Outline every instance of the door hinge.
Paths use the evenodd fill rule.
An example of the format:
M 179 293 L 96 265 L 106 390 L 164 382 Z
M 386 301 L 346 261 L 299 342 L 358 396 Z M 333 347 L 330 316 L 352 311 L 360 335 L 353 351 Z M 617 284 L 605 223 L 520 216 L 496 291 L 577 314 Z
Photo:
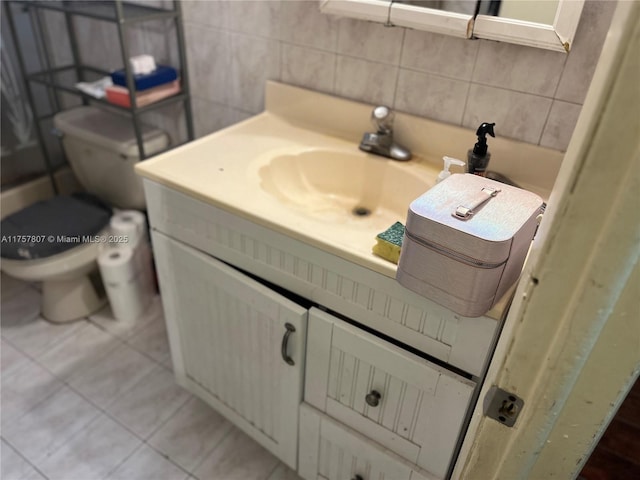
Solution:
M 492 386 L 486 396 L 484 403 L 484 415 L 493 419 L 509 427 L 513 426 L 524 405 L 524 401 L 519 397 L 496 386 Z

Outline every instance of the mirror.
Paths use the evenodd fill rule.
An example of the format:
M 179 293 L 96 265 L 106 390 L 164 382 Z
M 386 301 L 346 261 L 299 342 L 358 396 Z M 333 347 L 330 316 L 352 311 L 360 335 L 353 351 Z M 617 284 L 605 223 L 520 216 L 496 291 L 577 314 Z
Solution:
M 321 12 L 383 23 L 390 26 L 399 26 L 422 30 L 465 38 L 482 38 L 566 52 L 570 50 L 585 0 L 546 0 L 542 2 L 538 0 L 321 0 Z

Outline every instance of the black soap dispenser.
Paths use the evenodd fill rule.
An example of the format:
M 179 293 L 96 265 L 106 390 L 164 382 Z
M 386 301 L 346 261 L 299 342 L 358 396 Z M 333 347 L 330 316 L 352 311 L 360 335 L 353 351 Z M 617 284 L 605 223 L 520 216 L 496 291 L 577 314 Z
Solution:
M 488 134 L 495 138 L 494 127 L 496 123 L 485 123 L 480 124 L 476 132 L 478 141 L 474 146 L 474 148 L 468 151 L 468 172 L 480 176 L 486 176 L 486 172 L 490 159 L 491 155 L 488 151 L 486 136 Z

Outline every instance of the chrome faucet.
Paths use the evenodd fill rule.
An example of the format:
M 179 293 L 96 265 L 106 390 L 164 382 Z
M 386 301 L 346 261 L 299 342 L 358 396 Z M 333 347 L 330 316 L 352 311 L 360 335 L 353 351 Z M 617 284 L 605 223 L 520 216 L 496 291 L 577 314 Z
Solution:
M 369 132 L 365 133 L 359 146 L 360 150 L 400 161 L 408 161 L 411 157 L 411 152 L 393 141 L 393 127 L 394 113 L 388 106 L 378 106 L 373 109 L 371 116 L 371 120 L 376 129 L 375 133 Z

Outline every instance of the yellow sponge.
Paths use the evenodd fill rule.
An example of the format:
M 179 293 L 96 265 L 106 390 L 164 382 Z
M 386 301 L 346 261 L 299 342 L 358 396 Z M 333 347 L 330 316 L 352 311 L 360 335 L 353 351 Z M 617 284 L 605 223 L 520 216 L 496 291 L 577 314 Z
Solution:
M 393 263 L 397 264 L 399 260 L 404 232 L 404 224 L 397 222 L 386 230 L 376 236 L 376 243 L 373 247 L 373 253 Z

